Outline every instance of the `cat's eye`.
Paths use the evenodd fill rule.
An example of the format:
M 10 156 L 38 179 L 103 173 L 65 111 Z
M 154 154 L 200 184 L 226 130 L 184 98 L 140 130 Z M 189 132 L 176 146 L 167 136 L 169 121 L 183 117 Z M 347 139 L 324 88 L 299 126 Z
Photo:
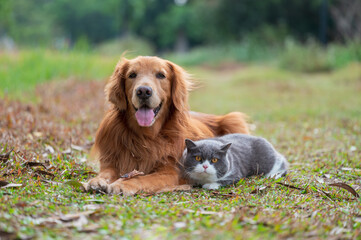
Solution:
M 197 156 L 195 157 L 196 161 L 201 161 L 202 158 L 199 156 Z
M 137 77 L 137 74 L 134 72 L 130 74 L 129 77 L 129 78 L 133 79 Z
M 217 158 L 213 158 L 211 161 L 214 163 L 215 163 L 219 160 Z

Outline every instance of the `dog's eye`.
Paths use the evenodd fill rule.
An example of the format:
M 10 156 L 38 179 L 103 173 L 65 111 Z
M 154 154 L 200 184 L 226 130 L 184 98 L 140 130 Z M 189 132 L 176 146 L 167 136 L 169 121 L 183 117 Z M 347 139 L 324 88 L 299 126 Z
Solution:
M 213 158 L 211 161 L 214 163 L 215 163 L 219 160 L 217 158 Z
M 133 78 L 132 79 L 137 77 L 137 74 L 133 72 L 133 74 L 132 72 L 129 76 L 129 78 Z
M 164 79 L 165 77 L 166 76 L 162 73 L 158 72 L 156 75 L 156 78 L 160 79 Z
M 197 161 L 201 161 L 202 158 L 200 156 L 196 156 L 195 159 Z

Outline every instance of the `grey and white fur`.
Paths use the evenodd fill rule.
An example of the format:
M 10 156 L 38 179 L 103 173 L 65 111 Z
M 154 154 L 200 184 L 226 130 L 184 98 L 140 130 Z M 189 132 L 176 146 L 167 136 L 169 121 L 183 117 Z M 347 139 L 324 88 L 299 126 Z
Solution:
M 186 140 L 186 148 L 181 159 L 181 167 L 184 177 L 188 178 L 193 185 L 202 185 L 203 188 L 210 189 L 218 189 L 219 187 L 237 183 L 242 178 L 257 175 L 263 175 L 267 177 L 272 177 L 279 178 L 287 173 L 288 164 L 284 156 L 277 152 L 271 144 L 264 138 L 241 134 L 230 134 L 225 136 L 196 141 Z

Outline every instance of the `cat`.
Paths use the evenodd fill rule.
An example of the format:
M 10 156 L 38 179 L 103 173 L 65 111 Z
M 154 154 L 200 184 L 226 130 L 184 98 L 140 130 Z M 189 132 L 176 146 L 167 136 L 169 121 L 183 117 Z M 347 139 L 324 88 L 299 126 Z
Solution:
M 210 189 L 217 189 L 221 186 L 225 186 L 236 183 L 242 178 L 257 175 L 263 175 L 267 177 L 273 177 L 278 178 L 287 174 L 288 164 L 284 156 L 277 152 L 271 144 L 264 138 L 241 134 L 229 134 L 221 137 L 193 141 L 189 139 L 185 140 L 186 147 L 180 160 L 183 176 L 189 179 L 192 185 L 202 185 L 203 188 Z

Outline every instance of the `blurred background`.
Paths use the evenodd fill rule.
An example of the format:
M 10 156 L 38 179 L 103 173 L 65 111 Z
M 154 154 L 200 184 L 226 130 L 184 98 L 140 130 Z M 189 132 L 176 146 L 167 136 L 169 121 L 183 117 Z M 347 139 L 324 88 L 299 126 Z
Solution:
M 263 1 L 241 0 L 78 0 L 0 0 L 0 79 L 1 94 L 20 92 L 46 80 L 73 77 L 88 79 L 102 79 L 110 75 L 115 64 L 121 54 L 126 50 L 128 58 L 139 55 L 157 55 L 171 60 L 185 67 L 199 65 L 232 67 L 234 63 L 266 63 L 273 64 L 282 69 L 301 72 L 323 72 L 341 68 L 352 62 L 361 62 L 361 0 L 271 0 Z
M 39 47 L 60 50 L 94 51 L 103 54 L 118 55 L 125 50 L 133 51 L 135 55 L 164 55 L 172 53 L 192 55 L 194 63 L 213 60 L 226 57 L 238 61 L 250 61 L 271 59 L 290 48 L 309 46 L 313 51 L 321 46 L 330 46 L 335 50 L 345 46 L 355 44 L 361 40 L 361 0 L 271 0 L 263 1 L 241 0 L 108 0 L 101 1 L 94 0 L 0 0 L 0 51 L 13 51 L 18 49 Z M 350 48 L 350 55 L 354 51 L 354 58 L 360 58 L 359 44 L 354 49 Z M 323 66 L 326 68 L 334 66 Z

